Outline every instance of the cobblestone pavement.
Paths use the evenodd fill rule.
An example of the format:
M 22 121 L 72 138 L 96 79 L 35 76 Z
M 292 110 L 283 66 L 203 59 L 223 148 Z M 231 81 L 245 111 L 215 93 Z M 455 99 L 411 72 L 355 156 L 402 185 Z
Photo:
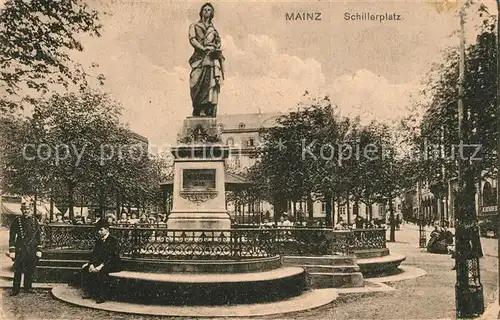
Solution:
M 380 293 L 367 293 L 341 296 L 334 303 L 311 311 L 285 315 L 266 317 L 262 319 L 387 319 L 455 319 L 455 303 L 454 296 L 455 272 L 451 270 L 454 261 L 447 255 L 430 254 L 418 248 L 418 231 L 410 226 L 404 227 L 396 233 L 396 243 L 387 243 L 392 253 L 406 255 L 407 259 L 404 264 L 418 267 L 427 271 L 427 275 L 419 278 L 397 282 L 389 283 L 397 291 Z M 21 295 L 15 298 L 8 297 L 8 290 L 1 290 L 1 303 L 4 319 L 73 319 L 92 320 L 98 318 L 115 320 L 120 319 L 160 319 L 153 317 L 137 316 L 118 314 L 76 307 L 55 300 L 51 297 L 49 292 L 40 290 L 34 295 Z M 485 256 L 481 260 L 481 277 L 484 288 L 485 304 L 493 303 L 498 281 L 498 248 L 496 239 L 482 239 Z M 0 250 L 2 250 L 2 261 L 5 261 L 6 238 L 5 231 L 0 231 Z

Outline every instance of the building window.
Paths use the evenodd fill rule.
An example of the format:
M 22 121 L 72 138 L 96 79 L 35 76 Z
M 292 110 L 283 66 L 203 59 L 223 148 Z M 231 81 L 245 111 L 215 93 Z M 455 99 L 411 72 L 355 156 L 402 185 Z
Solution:
M 236 168 L 240 168 L 241 167 L 241 163 L 240 158 L 239 156 L 236 156 L 234 162 L 234 164 Z
M 254 138 L 249 138 L 249 140 L 247 142 L 247 147 L 253 147 L 254 145 Z
M 386 206 L 384 205 L 380 205 L 380 209 L 379 211 L 381 216 L 384 217 L 385 217 L 386 213 Z
M 326 214 L 326 210 L 327 204 L 326 202 L 322 202 L 321 205 L 321 212 L 322 214 Z
M 483 190 L 483 195 L 482 193 L 483 199 L 483 206 L 492 206 L 496 205 L 496 188 L 492 188 L 491 184 L 488 182 L 487 181 L 484 185 Z
M 226 145 L 229 146 L 234 146 L 234 139 L 231 137 L 229 137 L 226 141 Z
M 346 207 L 344 206 L 340 206 L 339 209 L 339 214 L 341 215 L 345 215 L 346 213 Z
M 245 124 L 241 122 L 241 124 L 240 122 L 238 127 L 241 129 L 245 128 Z

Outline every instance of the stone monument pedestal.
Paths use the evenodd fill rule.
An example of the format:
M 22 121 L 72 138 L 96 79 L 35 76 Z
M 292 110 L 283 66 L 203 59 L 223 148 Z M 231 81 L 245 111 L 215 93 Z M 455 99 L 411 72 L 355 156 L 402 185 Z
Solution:
M 229 215 L 226 210 L 225 193 L 225 160 L 229 154 L 229 148 L 218 141 L 217 122 L 215 118 L 199 117 L 189 117 L 184 122 L 184 126 L 179 138 L 180 145 L 172 148 L 174 160 L 173 207 L 167 221 L 167 229 L 206 229 L 213 230 L 230 229 L 231 224 Z

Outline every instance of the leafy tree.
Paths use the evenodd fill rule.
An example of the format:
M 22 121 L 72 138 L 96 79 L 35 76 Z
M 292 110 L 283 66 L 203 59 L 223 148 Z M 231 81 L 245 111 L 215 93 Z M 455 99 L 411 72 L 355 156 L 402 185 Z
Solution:
M 76 188 L 85 183 L 101 178 L 96 169 L 103 163 L 103 146 L 111 144 L 117 135 L 115 133 L 117 126 L 120 107 L 105 94 L 94 91 L 87 91 L 82 93 L 54 94 L 49 99 L 40 99 L 37 104 L 32 118 L 38 123 L 42 133 L 35 144 L 41 152 L 38 156 L 46 167 L 50 167 L 50 178 L 61 183 L 66 186 L 68 205 L 70 212 L 70 218 L 74 217 L 73 208 Z
M 0 111 L 4 112 L 20 107 L 9 95 L 19 94 L 25 87 L 40 91 L 46 91 L 53 84 L 62 85 L 67 88 L 71 84 L 79 84 L 85 86 L 87 75 L 83 67 L 73 62 L 68 54 L 70 50 L 82 51 L 83 47 L 76 35 L 81 34 L 87 34 L 91 36 L 100 36 L 101 25 L 98 12 L 90 9 L 84 1 L 80 0 L 50 1 L 46 0 L 7 0 L 0 12 L 0 90 L 6 94 L 0 96 Z M 100 80 L 104 79 L 99 75 Z
M 313 99 L 306 105 L 300 105 L 298 110 L 282 116 L 278 120 L 277 127 L 263 129 L 262 134 L 264 142 L 258 151 L 259 159 L 252 171 L 252 176 L 257 185 L 265 185 L 267 193 L 266 198 L 274 204 L 276 213 L 285 211 L 286 200 L 296 202 L 305 200 L 311 204 L 316 195 L 318 172 L 324 162 L 320 152 L 326 138 L 322 135 L 331 134 L 333 120 L 333 110 L 328 96 L 321 99 Z M 312 205 L 309 205 L 308 217 L 312 219 Z M 280 218 L 278 213 L 274 218 Z
M 355 162 L 350 161 L 350 167 L 353 172 L 352 176 L 353 180 L 351 190 L 353 197 L 356 202 L 360 201 L 364 203 L 368 209 L 367 216 L 372 217 L 372 205 L 381 201 L 380 189 L 384 172 L 384 167 L 386 164 L 383 160 L 385 144 L 383 146 L 384 136 L 388 133 L 388 128 L 380 123 L 372 122 L 365 126 L 361 127 L 354 137 L 355 141 L 355 145 L 358 149 L 360 154 Z
M 395 242 L 395 231 L 396 221 L 394 213 L 394 209 L 393 200 L 397 197 L 402 195 L 405 190 L 415 185 L 419 173 L 415 169 L 416 160 L 411 153 L 401 152 L 397 143 L 399 139 L 397 130 L 387 130 L 388 134 L 382 135 L 382 143 L 384 148 L 382 156 L 380 160 L 380 179 L 376 182 L 379 189 L 378 193 L 388 201 L 390 216 L 390 236 L 389 241 Z
M 26 146 L 32 145 L 42 137 L 39 128 L 32 119 L 26 119 L 18 117 L 3 117 L 1 120 L 2 123 L 0 136 L 1 136 L 0 142 L 3 152 L 1 159 L 2 167 L 2 189 L 7 192 L 27 196 L 37 196 L 46 193 L 49 182 L 48 167 L 39 159 L 35 148 L 26 148 Z
M 477 181 L 491 174 L 492 170 L 497 167 L 496 142 L 496 124 L 497 118 L 496 109 L 496 90 L 497 84 L 495 19 L 485 16 L 475 43 L 467 47 L 466 56 L 464 107 L 465 105 L 464 119 L 466 126 L 467 144 L 480 147 L 480 151 L 469 164 Z M 419 147 L 423 152 L 422 169 L 430 182 L 436 181 L 443 183 L 444 179 L 441 168 L 445 168 L 446 177 L 457 176 L 457 160 L 459 156 L 458 125 L 458 114 L 457 110 L 458 92 L 459 53 L 457 48 L 449 48 L 444 55 L 444 62 L 437 64 L 432 72 L 426 87 L 426 93 L 430 98 L 426 107 L 426 112 L 422 121 Z M 472 157 L 475 151 L 475 147 L 466 147 L 465 153 Z
M 115 203 L 118 214 L 123 204 L 143 207 L 160 202 L 159 182 L 166 178 L 169 158 L 153 157 L 148 153 L 147 144 L 136 139 L 135 135 L 118 121 L 121 107 L 106 94 L 96 91 L 86 91 L 77 93 L 53 94 L 49 99 L 39 99 L 32 117 L 26 119 L 4 118 L 0 140 L 5 151 L 2 158 L 3 171 L 6 172 L 3 183 L 5 190 L 25 195 L 40 194 L 49 195 L 58 201 L 61 207 L 68 207 L 72 219 L 74 215 L 73 208 L 75 204 L 83 206 L 94 203 L 104 212 L 109 203 Z
M 275 203 L 285 200 L 291 201 L 320 200 L 326 202 L 327 224 L 332 225 L 332 203 L 353 200 L 357 204 L 361 201 L 369 206 L 386 198 L 391 202 L 407 184 L 406 172 L 401 171 L 403 163 L 396 161 L 395 155 L 388 159 L 384 157 L 386 152 L 397 150 L 393 128 L 373 122 L 367 126 L 361 126 L 359 118 L 351 119 L 340 116 L 336 108 L 331 106 L 329 98 L 313 99 L 306 106 L 302 106 L 298 111 L 282 116 L 277 127 L 263 130 L 264 143 L 259 152 L 259 160 L 249 172 L 249 176 L 256 186 L 260 187 L 261 197 Z M 386 169 L 392 165 L 392 170 Z

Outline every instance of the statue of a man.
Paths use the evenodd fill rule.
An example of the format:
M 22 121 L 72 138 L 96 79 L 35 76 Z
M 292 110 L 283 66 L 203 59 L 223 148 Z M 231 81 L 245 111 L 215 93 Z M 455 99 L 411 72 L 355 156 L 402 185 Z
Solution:
M 191 24 L 189 30 L 189 40 L 195 51 L 189 60 L 191 68 L 190 81 L 190 91 L 193 109 L 192 116 L 204 116 L 215 117 L 219 93 L 224 75 L 223 66 L 224 58 L 222 54 L 220 37 L 212 22 L 214 15 L 214 9 L 213 5 L 209 3 L 205 3 L 201 8 L 199 13 L 200 19 L 197 23 Z

